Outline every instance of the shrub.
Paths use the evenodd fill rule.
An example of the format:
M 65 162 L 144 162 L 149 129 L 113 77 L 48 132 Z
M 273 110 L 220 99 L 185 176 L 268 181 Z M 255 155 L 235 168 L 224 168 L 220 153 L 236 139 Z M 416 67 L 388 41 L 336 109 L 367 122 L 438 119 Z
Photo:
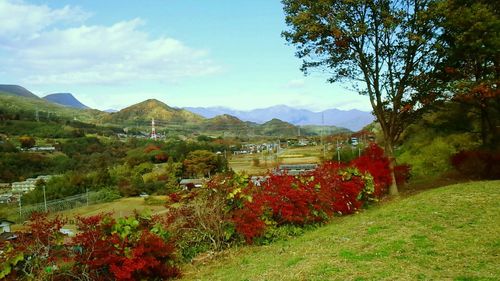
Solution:
M 371 199 L 374 193 L 374 184 L 371 176 L 360 172 L 356 169 L 333 163 L 327 162 L 308 175 L 299 176 L 283 175 L 270 175 L 265 184 L 261 187 L 249 185 L 244 192 L 250 198 L 245 200 L 242 208 L 234 209 L 233 218 L 237 232 L 243 236 L 248 243 L 252 243 L 254 239 L 263 235 L 267 229 L 277 226 L 290 225 L 303 226 L 325 221 L 335 214 L 349 214 L 355 212 L 367 201 Z
M 451 162 L 454 168 L 458 171 L 464 176 L 477 179 L 500 179 L 500 151 L 478 150 L 472 150 L 464 151 L 454 154 L 451 158 Z
M 48 270 L 58 267 L 63 267 L 64 259 L 69 253 L 63 245 L 63 234 L 58 230 L 67 222 L 59 217 L 51 219 L 44 213 L 33 213 L 30 220 L 27 225 L 28 232 L 18 233 L 18 237 L 10 242 L 6 241 L 0 243 L 1 252 L 0 253 L 0 276 L 12 280 L 25 278 L 30 280 L 35 279 L 41 280 L 48 278 Z
M 239 197 L 239 193 L 248 182 L 247 176 L 227 175 L 219 174 L 211 179 L 204 188 L 194 189 L 188 192 L 178 192 L 169 194 L 168 196 L 170 203 L 167 204 L 168 212 L 167 219 L 169 222 L 169 229 L 175 238 L 182 255 L 185 260 L 190 260 L 199 253 L 210 250 L 219 251 L 231 245 L 235 240 L 235 231 L 234 226 L 231 220 L 231 211 L 235 205 L 241 205 Z
M 174 278 L 180 276 L 180 271 L 176 265 L 175 248 L 170 236 L 160 219 L 137 214 L 133 217 L 114 220 L 110 214 L 102 214 L 85 218 L 77 218 L 78 234 L 70 240 L 64 238 L 60 230 L 66 222 L 58 218 L 49 219 L 46 214 L 34 214 L 28 224 L 27 231 L 19 234 L 19 238 L 1 245 L 3 250 L 0 256 L 0 276 L 10 280 L 26 279 L 31 280 L 153 280 Z
M 92 280 L 152 280 L 160 278 L 167 279 L 180 276 L 180 271 L 175 265 L 174 244 L 160 222 L 150 217 L 142 217 L 136 213 L 136 217 L 121 218 L 116 221 L 109 214 L 77 219 L 79 232 L 73 240 L 72 246 L 77 250 L 74 256 L 73 273 L 77 276 L 86 276 Z
M 394 167 L 395 176 L 397 185 L 400 186 L 401 186 L 408 182 L 411 176 L 411 166 L 407 164 L 401 164 L 403 165 L 398 165 Z
M 360 157 L 350 162 L 351 165 L 357 167 L 360 171 L 371 174 L 375 183 L 375 196 L 380 196 L 385 193 L 391 184 L 392 180 L 390 174 L 389 164 L 389 160 L 384 154 L 384 150 L 374 143 L 371 143 L 364 151 Z
M 400 151 L 402 153 L 396 158 L 401 162 L 410 164 L 412 168 L 412 176 L 419 177 L 434 177 L 454 169 L 450 161 L 450 157 L 462 150 L 471 150 L 478 145 L 473 134 L 469 133 L 461 134 L 453 134 L 445 136 L 437 136 L 437 133 L 432 134 L 425 131 L 413 132 L 411 139 L 403 144 Z

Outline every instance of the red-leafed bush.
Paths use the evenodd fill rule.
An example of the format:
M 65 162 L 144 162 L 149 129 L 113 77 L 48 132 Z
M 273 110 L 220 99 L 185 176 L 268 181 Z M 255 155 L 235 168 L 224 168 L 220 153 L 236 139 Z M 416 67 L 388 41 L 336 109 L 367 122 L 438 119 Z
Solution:
M 69 252 L 63 244 L 64 235 L 59 230 L 67 222 L 59 217 L 49 218 L 46 213 L 33 213 L 27 225 L 27 229 L 25 232 L 17 233 L 17 238 L 11 241 L 4 241 L 0 242 L 0 279 L 13 280 L 20 280 L 26 277 L 30 280 L 37 276 L 37 280 L 46 280 L 50 279 L 50 274 L 46 271 L 56 267 L 61 267 L 66 262 Z
M 175 246 L 163 229 L 160 223 L 152 219 L 147 219 L 137 216 L 115 220 L 108 215 L 99 215 L 90 217 L 78 219 L 79 232 L 73 240 L 73 246 L 77 250 L 74 257 L 74 264 L 72 268 L 75 275 L 86 275 L 92 280 L 148 280 L 158 278 L 163 280 L 180 276 L 180 271 L 174 264 L 175 258 L 174 254 Z
M 325 221 L 335 214 L 347 214 L 352 213 L 359 209 L 373 194 L 373 183 L 370 176 L 360 173 L 357 169 L 346 167 L 333 163 L 325 163 L 319 167 L 312 173 L 300 176 L 282 175 L 269 175 L 267 180 L 261 187 L 253 186 L 244 191 L 251 199 L 245 202 L 243 207 L 234 211 L 233 221 L 237 230 L 249 244 L 256 238 L 264 234 L 267 228 L 284 225 L 295 225 L 302 226 L 308 224 Z
M 374 143 L 371 143 L 363 152 L 363 154 L 358 158 L 352 161 L 351 161 L 350 165 L 357 167 L 361 171 L 370 173 L 373 177 L 375 184 L 375 196 L 380 196 L 386 192 L 391 184 L 392 180 L 390 174 L 389 164 L 389 160 L 384 154 L 384 150 Z
M 410 178 L 411 174 L 411 166 L 406 164 L 401 164 L 403 165 L 398 165 L 394 167 L 395 176 L 397 185 L 400 186 L 401 186 L 408 182 Z
M 469 151 L 461 151 L 451 157 L 451 162 L 454 168 L 458 171 L 464 176 L 472 178 L 483 179 L 500 179 L 500 151 L 476 150 L 471 150 Z
M 180 271 L 175 264 L 176 259 L 174 255 L 175 247 L 164 227 L 161 220 L 153 218 L 137 216 L 127 218 L 113 219 L 109 213 L 85 218 L 77 218 L 78 234 L 72 238 L 65 237 L 60 231 L 65 222 L 59 219 L 49 219 L 46 214 L 36 214 L 30 220 L 26 232 L 20 233 L 18 238 L 6 245 L 1 245 L 4 253 L 0 253 L 0 279 L 13 280 L 148 280 L 165 280 L 180 276 Z
M 148 153 L 152 151 L 159 150 L 160 150 L 160 147 L 157 146 L 152 144 L 149 144 L 143 151 L 145 152 L 143 153 Z

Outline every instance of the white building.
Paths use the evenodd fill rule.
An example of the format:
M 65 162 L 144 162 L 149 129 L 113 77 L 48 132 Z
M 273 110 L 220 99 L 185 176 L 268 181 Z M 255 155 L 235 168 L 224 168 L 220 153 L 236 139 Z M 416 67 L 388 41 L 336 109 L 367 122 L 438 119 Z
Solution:
M 50 175 L 42 175 L 44 176 L 39 176 L 36 178 L 29 178 L 22 182 L 13 182 L 11 185 L 13 194 L 14 193 L 26 193 L 35 189 L 36 185 L 36 183 L 40 180 L 44 180 L 45 182 L 49 180 L 54 176 Z

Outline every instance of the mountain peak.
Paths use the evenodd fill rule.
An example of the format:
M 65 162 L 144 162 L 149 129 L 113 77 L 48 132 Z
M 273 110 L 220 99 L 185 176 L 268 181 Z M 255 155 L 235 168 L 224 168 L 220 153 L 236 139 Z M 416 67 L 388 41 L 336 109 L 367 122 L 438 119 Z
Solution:
M 70 93 L 53 93 L 55 94 L 50 94 L 44 97 L 43 99 L 44 99 L 53 103 L 54 103 L 69 107 L 81 109 L 88 109 L 89 107 L 85 105 L 78 100 Z
M 20 96 L 24 97 L 31 98 L 39 99 L 40 98 L 25 88 L 21 86 L 17 85 L 1 84 L 0 85 L 0 92 L 5 93 L 11 95 Z
M 125 120 L 133 121 L 134 120 L 149 120 L 153 119 L 167 122 L 188 122 L 199 121 L 204 118 L 200 116 L 183 109 L 172 108 L 163 102 L 156 99 L 149 99 L 130 106 L 112 114 L 112 121 Z

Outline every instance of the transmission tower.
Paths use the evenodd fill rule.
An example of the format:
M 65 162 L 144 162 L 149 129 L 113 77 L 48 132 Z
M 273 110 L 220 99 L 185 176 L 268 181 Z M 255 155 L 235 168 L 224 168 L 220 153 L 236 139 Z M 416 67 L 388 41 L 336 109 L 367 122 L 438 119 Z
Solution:
M 157 138 L 157 136 L 155 126 L 155 122 L 154 118 L 152 118 L 152 122 L 151 135 L 151 139 L 156 140 Z

